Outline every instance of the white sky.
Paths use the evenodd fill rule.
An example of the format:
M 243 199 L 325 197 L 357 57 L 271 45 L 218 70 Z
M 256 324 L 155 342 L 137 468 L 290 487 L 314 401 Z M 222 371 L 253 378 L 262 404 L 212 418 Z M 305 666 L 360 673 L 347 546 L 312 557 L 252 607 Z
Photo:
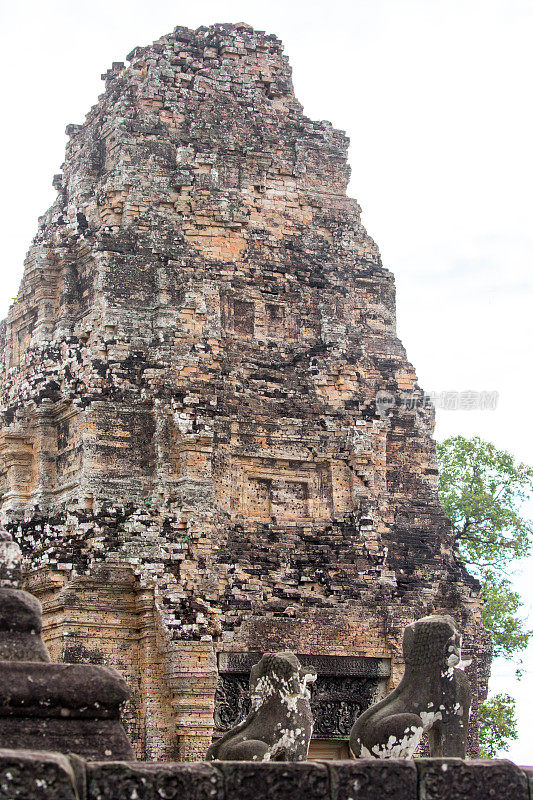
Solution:
M 0 263 L 0 318 L 4 316 L 21 279 L 23 259 L 40 216 L 55 198 L 50 181 L 63 162 L 66 123 L 81 122 L 103 88 L 99 76 L 136 46 L 147 44 L 180 24 L 193 28 L 217 22 L 246 22 L 281 37 L 292 63 L 296 93 L 310 118 L 328 119 L 351 137 L 352 194 L 362 203 L 364 224 L 379 244 L 385 265 L 392 269 L 397 279 L 399 332 L 425 390 L 497 390 L 500 396 L 497 411 L 438 412 L 437 437 L 478 434 L 531 463 L 532 435 L 529 421 L 533 384 L 529 353 L 532 336 L 533 158 L 533 114 L 530 94 L 533 63 L 533 0 L 525 0 L 197 0 L 126 0 L 79 2 L 71 0 L 19 0 L 18 4 L 6 0 L 0 9 L 0 38 L 4 67 L 2 87 L 4 120 L 0 130 L 3 184 L 0 200 L 2 259 Z M 519 763 L 531 763 L 530 724 L 533 708 L 533 650 L 527 657 L 528 675 L 516 686 L 500 664 L 494 665 L 494 689 L 508 691 L 520 699 L 521 736 L 510 755 Z M 517 578 L 533 624 L 532 560 Z

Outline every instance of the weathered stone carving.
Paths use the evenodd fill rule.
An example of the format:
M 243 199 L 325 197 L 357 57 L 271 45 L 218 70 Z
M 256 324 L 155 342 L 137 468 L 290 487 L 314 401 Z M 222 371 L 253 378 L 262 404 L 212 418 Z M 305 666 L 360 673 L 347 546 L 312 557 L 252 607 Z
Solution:
M 219 676 L 215 698 L 214 722 L 216 731 L 226 732 L 235 726 L 242 723 L 250 712 L 251 704 L 249 690 L 249 676 L 241 674 L 228 674 Z
M 311 694 L 311 706 L 314 718 L 314 736 L 320 738 L 348 738 L 353 720 L 376 699 L 375 695 L 379 690 L 379 682 L 374 679 L 357 678 L 345 676 L 322 676 L 313 687 Z
M 306 759 L 313 728 L 313 721 L 307 685 L 316 679 L 316 673 L 312 667 L 302 667 L 297 657 L 291 653 L 280 652 L 272 654 L 265 654 L 251 670 L 250 687 L 252 710 L 244 721 L 210 746 L 207 753 L 207 760 L 264 761 L 302 761 Z
M 328 739 L 348 737 L 355 718 L 376 700 L 376 694 L 380 695 L 381 679 L 344 675 L 319 675 L 316 680 L 310 687 L 310 701 L 314 724 L 313 732 L 315 737 Z M 249 680 L 247 674 L 230 674 L 220 674 L 215 697 L 215 731 L 223 733 L 244 721 L 250 710 Z
M 423 618 L 407 626 L 404 633 L 403 648 L 405 663 L 405 674 L 398 687 L 384 700 L 369 709 L 355 722 L 350 735 L 350 750 L 355 758 L 412 758 L 424 732 L 428 730 L 431 756 L 465 757 L 471 699 L 469 680 L 462 669 L 461 654 L 461 636 L 452 617 L 437 615 Z

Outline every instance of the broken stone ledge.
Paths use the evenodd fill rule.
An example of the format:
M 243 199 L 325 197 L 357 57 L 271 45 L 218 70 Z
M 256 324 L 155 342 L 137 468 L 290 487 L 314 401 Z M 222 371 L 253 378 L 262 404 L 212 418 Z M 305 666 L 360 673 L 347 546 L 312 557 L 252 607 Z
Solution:
M 265 763 L 235 762 L 188 763 L 88 762 L 76 756 L 69 757 L 54 753 L 23 750 L 0 750 L 0 800 L 149 800 L 265 800 L 511 800 L 533 800 L 533 767 L 520 768 L 508 760 L 474 761 L 448 759 L 331 761 L 300 763 Z

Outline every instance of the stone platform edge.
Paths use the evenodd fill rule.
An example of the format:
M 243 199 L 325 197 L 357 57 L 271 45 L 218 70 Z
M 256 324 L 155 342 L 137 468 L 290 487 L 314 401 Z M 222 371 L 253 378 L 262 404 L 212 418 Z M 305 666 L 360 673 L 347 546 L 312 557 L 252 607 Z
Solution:
M 375 761 L 315 761 L 303 763 L 196 762 L 88 762 L 74 755 L 69 756 L 48 752 L 0 749 L 0 800 L 311 800 L 488 800 L 533 800 L 533 767 L 519 767 L 507 760 L 465 761 L 458 759 L 431 759 Z

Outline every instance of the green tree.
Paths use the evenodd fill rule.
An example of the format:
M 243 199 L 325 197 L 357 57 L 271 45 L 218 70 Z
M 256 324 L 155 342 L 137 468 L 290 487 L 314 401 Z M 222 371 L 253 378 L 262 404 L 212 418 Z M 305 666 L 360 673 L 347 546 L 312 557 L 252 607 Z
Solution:
M 523 605 L 519 593 L 512 590 L 510 581 L 506 578 L 498 580 L 489 575 L 485 575 L 481 592 L 485 602 L 482 615 L 485 626 L 491 631 L 494 648 L 494 655 L 509 659 L 519 652 L 527 647 L 532 632 L 524 629 L 524 622 L 518 614 Z
M 529 555 L 533 544 L 533 528 L 531 522 L 524 517 L 522 507 L 533 491 L 533 468 L 516 462 L 512 455 L 477 437 L 470 439 L 455 435 L 437 445 L 439 464 L 439 493 L 443 507 L 451 522 L 459 556 L 481 583 L 481 593 L 485 603 L 482 613 L 483 622 L 492 635 L 495 655 L 510 659 L 526 648 L 533 631 L 526 630 L 524 621 L 519 614 L 522 604 L 519 593 L 513 590 L 509 578 L 509 565 L 512 561 Z M 479 707 L 480 757 L 491 758 L 508 749 L 512 740 L 517 738 L 514 697 L 502 693 L 491 697 Z
M 507 694 L 501 693 L 489 698 L 479 709 L 480 758 L 495 758 L 499 752 L 508 750 L 512 740 L 516 740 L 518 737 L 515 713 L 515 700 Z
M 485 604 L 482 614 L 484 623 L 493 635 L 495 655 L 510 659 L 527 647 L 532 632 L 525 629 L 524 622 L 518 615 L 522 604 L 518 593 L 512 590 L 508 575 L 510 561 L 530 555 L 533 542 L 533 525 L 523 516 L 522 507 L 533 491 L 533 468 L 516 462 L 512 455 L 477 437 L 470 439 L 455 435 L 437 445 L 439 462 L 439 494 L 444 509 L 451 522 L 459 555 L 473 574 L 480 579 Z

